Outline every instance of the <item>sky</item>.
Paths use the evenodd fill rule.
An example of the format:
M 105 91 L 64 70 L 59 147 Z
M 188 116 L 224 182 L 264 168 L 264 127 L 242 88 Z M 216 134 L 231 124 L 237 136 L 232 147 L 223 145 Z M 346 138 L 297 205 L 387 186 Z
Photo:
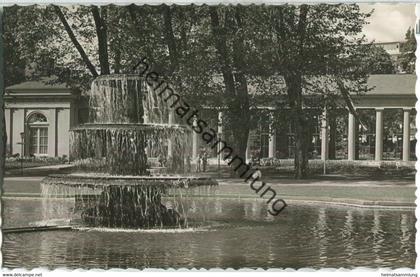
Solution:
M 374 9 L 374 12 L 369 19 L 370 24 L 365 25 L 363 33 L 365 34 L 368 40 L 374 40 L 378 42 L 404 41 L 406 31 L 410 27 L 414 27 L 416 19 L 415 12 L 415 4 L 360 4 L 359 6 L 364 13 Z

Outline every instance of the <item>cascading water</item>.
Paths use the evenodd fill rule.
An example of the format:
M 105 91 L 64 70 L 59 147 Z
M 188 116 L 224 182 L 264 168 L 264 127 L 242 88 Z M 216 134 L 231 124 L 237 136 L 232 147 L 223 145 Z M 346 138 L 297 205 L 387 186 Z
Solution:
M 83 125 L 73 129 L 71 133 L 71 141 L 72 145 L 70 156 L 80 170 L 102 172 L 113 174 L 148 175 L 147 152 L 149 156 L 160 157 L 169 162 L 165 165 L 169 172 L 183 173 L 185 160 L 190 155 L 188 145 L 191 131 L 184 126 L 167 124 L 170 111 L 166 102 L 149 86 L 138 76 L 128 75 L 108 75 L 99 77 L 93 81 L 89 95 L 89 123 Z M 168 143 L 173 144 L 172 153 L 168 153 Z
M 49 212 L 59 210 L 56 203 L 48 200 L 59 197 L 75 201 L 70 212 L 74 218 L 89 226 L 95 226 L 119 228 L 127 228 L 175 226 L 187 226 L 188 211 L 192 209 L 185 207 L 186 198 L 204 192 L 200 187 L 213 187 L 218 183 L 208 178 L 190 177 L 179 175 L 151 176 L 158 161 L 160 172 L 187 173 L 191 149 L 189 149 L 191 133 L 185 126 L 167 123 L 171 111 L 165 101 L 139 76 L 131 75 L 107 75 L 99 77 L 93 81 L 89 95 L 89 122 L 71 130 L 71 149 L 70 158 L 78 172 L 67 175 L 56 175 L 45 178 L 42 183 L 42 193 L 46 203 L 46 220 L 48 220 Z M 204 193 L 210 193 L 208 189 Z

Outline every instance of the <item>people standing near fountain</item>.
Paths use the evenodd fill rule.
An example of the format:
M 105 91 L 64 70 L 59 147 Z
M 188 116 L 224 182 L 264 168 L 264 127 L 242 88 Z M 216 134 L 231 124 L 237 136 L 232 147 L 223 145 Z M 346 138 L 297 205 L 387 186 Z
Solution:
M 163 154 L 161 152 L 158 157 L 159 166 L 161 167 L 165 167 L 166 165 L 166 160 Z
M 196 172 L 201 172 L 201 168 L 202 156 L 201 152 L 200 152 L 197 157 L 196 168 Z
M 206 150 L 205 149 L 202 157 L 203 171 L 204 172 L 206 172 L 208 158 L 208 154 Z
M 175 172 L 176 168 L 176 166 L 173 161 L 173 157 L 172 156 L 168 156 L 166 160 L 166 164 L 167 170 L 170 170 L 167 172 Z
M 191 159 L 190 155 L 187 155 L 186 160 L 186 172 L 189 173 L 191 172 Z
M 254 180 L 261 179 L 262 177 L 262 173 L 260 169 L 258 168 L 257 167 L 252 175 L 252 177 Z

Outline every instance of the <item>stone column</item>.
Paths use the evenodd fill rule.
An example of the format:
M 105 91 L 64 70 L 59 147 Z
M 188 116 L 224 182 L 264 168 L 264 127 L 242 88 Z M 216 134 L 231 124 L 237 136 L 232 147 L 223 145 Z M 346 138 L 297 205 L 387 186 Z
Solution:
M 173 153 L 173 146 L 172 141 L 169 137 L 168 140 L 168 157 L 172 157 Z M 168 123 L 172 125 L 172 124 L 176 124 L 174 122 L 174 114 L 173 110 L 170 110 L 169 113 L 168 119 Z
M 248 138 L 246 150 L 245 157 L 246 163 L 248 163 L 249 151 L 249 138 Z
M 355 149 L 356 137 L 356 129 L 355 118 L 353 114 L 351 113 L 349 113 L 348 124 L 348 160 L 352 161 L 355 160 L 356 153 Z
M 56 157 L 58 153 L 57 152 L 57 141 L 58 137 L 57 135 L 58 131 L 57 129 L 58 109 L 56 108 L 52 108 L 54 109 L 50 109 L 49 114 L 47 117 L 49 122 L 48 133 L 48 155 L 51 157 Z
M 6 146 L 7 144 L 6 151 L 7 151 L 6 154 L 13 154 L 12 149 L 12 131 L 11 133 L 12 127 L 12 113 L 13 115 L 12 109 L 6 109 L 4 110 L 5 118 L 5 128 L 7 136 Z
M 328 147 L 328 159 L 336 159 L 336 148 L 337 128 L 337 117 L 332 113 L 331 113 L 328 118 L 328 136 L 329 140 Z
M 198 135 L 197 133 L 193 131 L 192 134 L 192 162 L 195 163 L 196 163 L 198 154 L 198 145 L 199 147 Z M 197 119 L 195 116 L 193 123 L 194 128 L 196 125 L 197 127 Z
M 410 115 L 411 109 L 403 109 L 403 150 L 402 148 L 403 154 L 403 161 L 409 161 L 410 159 Z
M 15 108 L 13 117 L 14 119 L 14 123 L 16 123 L 13 127 L 13 132 L 16 132 L 14 136 L 13 136 L 18 145 L 16 145 L 15 152 L 20 153 L 22 152 L 22 146 L 20 143 L 22 142 L 21 135 L 22 131 L 24 133 L 23 140 L 24 144 L 23 148 L 23 152 L 24 156 L 29 155 L 30 141 L 30 135 L 29 128 L 28 128 L 26 120 L 27 116 L 27 109 L 23 108 L 25 109 L 16 109 Z
M 219 111 L 218 116 L 218 126 L 217 131 L 218 139 L 223 139 L 223 112 L 221 111 Z M 221 153 L 222 145 L 223 144 L 219 143 L 217 148 L 218 154 L 218 160 L 219 158 L 221 162 L 222 161 L 224 156 L 222 152 Z
M 327 112 L 325 108 L 324 110 L 321 119 L 321 160 L 325 161 L 326 160 L 328 159 L 328 143 L 329 145 L 328 136 L 328 131 L 327 116 Z
M 270 114 L 270 118 L 269 135 L 269 142 L 268 157 L 270 158 L 274 158 L 276 153 L 276 131 L 273 127 L 273 125 L 274 115 L 272 111 Z
M 375 160 L 378 161 L 382 160 L 383 156 L 383 114 L 384 110 L 383 108 L 381 109 L 376 109 L 376 127 L 375 146 Z

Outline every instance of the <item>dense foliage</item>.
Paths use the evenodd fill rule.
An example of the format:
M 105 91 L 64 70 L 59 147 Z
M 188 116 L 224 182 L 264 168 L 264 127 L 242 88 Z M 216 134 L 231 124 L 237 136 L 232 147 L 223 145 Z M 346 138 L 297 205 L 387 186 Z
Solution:
M 88 89 L 91 79 L 99 75 L 114 73 L 130 73 L 134 64 L 142 57 L 147 57 L 156 70 L 166 77 L 175 89 L 197 107 L 209 105 L 226 108 L 224 123 L 229 131 L 227 138 L 239 156 L 244 157 L 250 129 L 254 123 L 251 114 L 257 104 L 273 104 L 280 110 L 287 109 L 296 135 L 295 167 L 297 178 L 306 177 L 309 127 L 314 111 L 320 112 L 325 108 L 340 106 L 354 112 L 349 95 L 363 93 L 369 90 L 366 86 L 367 74 L 390 71 L 386 56 L 360 36 L 362 28 L 370 14 L 363 14 L 357 5 L 318 5 L 246 6 L 135 6 L 75 6 L 69 7 L 47 6 L 9 7 L 5 9 L 6 84 L 10 85 L 26 79 L 35 79 L 45 75 L 57 75 L 60 80 L 82 91 Z M 315 102 L 305 103 L 304 98 L 308 95 L 319 96 Z M 281 103 L 273 102 L 277 95 L 284 95 L 287 101 Z M 380 56 L 378 66 L 372 66 L 373 56 Z M 314 109 L 303 109 L 310 104 Z
M 401 46 L 400 50 L 401 54 L 398 58 L 401 65 L 402 71 L 408 73 L 415 73 L 415 68 L 416 58 L 415 54 L 416 48 L 416 40 L 414 32 L 414 28 L 409 28 L 406 33 L 405 37 L 405 41 Z

